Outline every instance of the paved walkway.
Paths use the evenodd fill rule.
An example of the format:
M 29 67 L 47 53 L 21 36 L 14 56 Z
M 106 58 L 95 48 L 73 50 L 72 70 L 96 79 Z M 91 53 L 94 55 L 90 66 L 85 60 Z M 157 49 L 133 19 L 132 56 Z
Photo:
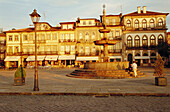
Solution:
M 14 76 L 15 70 L 8 71 L 6 70 L 0 70 L 0 94 L 32 94 L 36 95 L 41 94 L 45 94 L 64 95 L 62 94 L 69 95 L 99 95 L 97 96 L 103 95 L 101 96 L 108 95 L 128 95 L 153 96 L 170 96 L 170 68 L 165 68 L 165 71 L 168 83 L 168 86 L 165 87 L 155 86 L 155 80 L 153 74 L 154 69 L 146 67 L 147 68 L 139 68 L 139 70 L 148 75 L 147 76 L 147 77 L 138 78 L 120 79 L 86 79 L 72 78 L 65 76 L 68 74 L 75 70 L 75 69 L 71 68 L 65 69 L 56 69 L 48 70 L 40 69 L 38 70 L 39 80 L 39 87 L 40 91 L 33 91 L 34 83 L 34 69 L 26 69 L 27 76 L 26 77 L 26 84 L 22 86 L 14 86 L 13 84 L 14 80 Z

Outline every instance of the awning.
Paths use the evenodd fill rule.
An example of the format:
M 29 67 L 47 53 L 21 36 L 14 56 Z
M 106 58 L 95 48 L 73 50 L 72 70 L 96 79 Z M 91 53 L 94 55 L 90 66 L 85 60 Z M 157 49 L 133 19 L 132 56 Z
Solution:
M 4 61 L 18 61 L 19 60 L 21 56 L 7 56 Z
M 99 59 L 98 56 L 93 56 L 89 57 L 78 57 L 77 56 L 76 61 L 84 61 L 97 60 Z
M 111 59 L 119 59 L 117 58 L 121 59 L 123 57 L 121 56 L 107 56 Z
M 49 55 L 51 56 L 46 56 L 45 60 L 56 61 L 57 61 L 58 57 L 58 55 Z
M 133 58 L 138 59 L 150 59 L 150 57 L 148 56 L 136 56 Z
M 35 56 L 27 56 L 29 57 L 25 60 L 28 61 L 35 61 Z M 37 61 L 43 61 L 45 57 L 46 56 L 37 56 Z
M 75 60 L 75 55 L 62 55 L 60 56 L 59 56 L 58 60 Z

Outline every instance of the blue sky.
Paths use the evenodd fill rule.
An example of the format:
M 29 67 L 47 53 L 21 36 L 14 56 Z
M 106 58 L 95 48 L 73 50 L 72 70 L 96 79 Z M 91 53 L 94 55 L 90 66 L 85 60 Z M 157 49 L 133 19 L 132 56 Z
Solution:
M 38 13 L 42 16 L 41 17 L 40 21 L 44 21 L 49 23 L 50 24 L 55 27 L 56 26 L 61 22 L 70 21 L 75 21 L 78 17 L 83 18 L 95 18 L 99 19 L 99 18 L 102 13 L 102 5 L 105 4 L 106 6 L 106 14 L 119 14 L 121 11 L 121 5 L 123 14 L 125 14 L 133 12 L 137 10 L 137 6 L 142 6 L 140 7 L 146 6 L 147 10 L 150 11 L 161 12 L 170 13 L 170 0 L 0 0 L 0 28 L 3 28 L 4 31 L 13 29 L 14 28 L 18 29 L 25 28 L 29 27 L 30 24 L 32 24 L 29 14 L 32 13 L 33 9 L 37 9 Z M 167 18 L 167 25 L 170 32 L 170 15 L 168 15 Z

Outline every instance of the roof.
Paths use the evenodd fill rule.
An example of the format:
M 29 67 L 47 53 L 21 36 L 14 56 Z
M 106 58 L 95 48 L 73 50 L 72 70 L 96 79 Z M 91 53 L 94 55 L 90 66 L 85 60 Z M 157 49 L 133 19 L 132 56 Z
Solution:
M 115 15 L 109 14 L 111 15 L 106 15 L 106 17 L 118 17 L 122 16 L 121 12 L 119 15 Z M 103 15 L 100 15 L 100 17 L 103 17 Z
M 166 33 L 169 35 L 170 35 L 170 32 Z
M 34 28 L 26 28 L 22 29 L 19 29 L 6 31 L 6 33 L 21 32 L 30 32 L 34 31 Z
M 146 13 L 143 13 L 143 10 L 141 10 L 141 13 L 136 12 L 138 11 L 131 13 L 123 15 L 126 16 L 137 16 L 141 15 L 139 16 L 143 15 L 141 16 L 150 15 L 166 15 L 166 16 L 170 13 L 164 13 L 158 12 L 146 11 Z
M 60 22 L 60 24 L 74 24 L 76 22 Z
M 1 37 L 5 37 L 7 35 L 4 33 L 5 32 L 1 33 L 0 34 Z

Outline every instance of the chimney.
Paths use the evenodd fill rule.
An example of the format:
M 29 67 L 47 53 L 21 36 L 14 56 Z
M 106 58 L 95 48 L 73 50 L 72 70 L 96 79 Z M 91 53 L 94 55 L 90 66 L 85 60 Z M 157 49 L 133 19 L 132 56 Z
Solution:
M 143 6 L 143 13 L 146 13 L 146 6 Z
M 138 13 L 139 15 L 141 12 L 141 7 L 139 6 L 137 7 Z

